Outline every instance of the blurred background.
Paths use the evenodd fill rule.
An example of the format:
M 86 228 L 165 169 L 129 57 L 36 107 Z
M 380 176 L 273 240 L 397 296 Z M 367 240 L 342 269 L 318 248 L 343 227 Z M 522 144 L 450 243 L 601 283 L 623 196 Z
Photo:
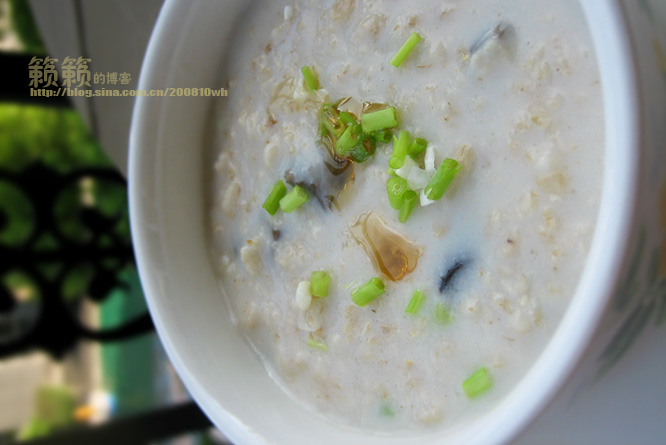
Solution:
M 56 61 L 56 82 L 65 78 L 60 68 L 65 58 L 88 58 L 89 86 L 83 77 L 83 88 L 137 88 L 141 60 L 162 1 L 0 0 L 0 257 L 0 445 L 17 443 L 52 444 L 147 444 L 202 444 L 225 443 L 190 399 L 172 369 L 153 330 L 136 272 L 129 228 L 126 186 L 124 175 L 132 98 L 47 97 L 30 94 L 30 86 L 46 91 L 48 57 Z M 110 83 L 112 72 L 126 73 L 124 85 Z

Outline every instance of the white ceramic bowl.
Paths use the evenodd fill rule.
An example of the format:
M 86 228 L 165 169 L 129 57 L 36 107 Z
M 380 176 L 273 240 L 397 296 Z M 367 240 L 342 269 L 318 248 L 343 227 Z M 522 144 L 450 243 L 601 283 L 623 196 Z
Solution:
M 132 123 L 129 175 L 132 232 L 142 283 L 157 330 L 173 363 L 189 391 L 213 422 L 235 443 L 327 444 L 502 443 L 510 441 L 568 443 L 605 438 L 605 443 L 620 442 L 640 430 L 644 437 L 656 443 L 666 435 L 662 421 L 644 411 L 637 423 L 624 414 L 626 409 L 610 410 L 604 399 L 632 388 L 630 376 L 657 377 L 640 366 L 624 366 L 633 349 L 647 351 L 642 355 L 663 373 L 666 363 L 645 338 L 665 338 L 658 323 L 666 305 L 665 283 L 664 226 L 656 207 L 659 195 L 652 183 L 664 188 L 663 143 L 666 139 L 663 128 L 648 124 L 651 110 L 657 110 L 665 123 L 666 98 L 658 51 L 651 35 L 660 28 L 644 9 L 650 2 L 599 0 L 583 0 L 600 63 L 605 101 L 607 149 L 605 179 L 601 210 L 589 258 L 572 303 L 550 344 L 515 390 L 492 412 L 451 429 L 412 436 L 371 434 L 339 428 L 294 402 L 271 380 L 260 362 L 231 323 L 228 310 L 220 294 L 208 253 L 205 179 L 211 167 L 204 159 L 205 129 L 213 97 L 138 97 Z M 140 89 L 163 89 L 169 87 L 215 87 L 219 66 L 227 46 L 227 35 L 247 2 L 214 0 L 166 0 L 149 45 L 140 80 Z M 638 388 L 639 402 L 666 413 L 666 386 L 661 378 L 659 390 L 641 392 L 649 382 Z M 613 434 L 613 418 L 624 422 L 621 431 Z

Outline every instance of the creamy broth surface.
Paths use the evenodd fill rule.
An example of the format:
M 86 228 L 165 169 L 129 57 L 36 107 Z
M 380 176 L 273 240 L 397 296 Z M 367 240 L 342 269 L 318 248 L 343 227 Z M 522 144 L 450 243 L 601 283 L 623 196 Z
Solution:
M 275 380 L 297 400 L 341 425 L 382 430 L 447 427 L 489 410 L 511 391 L 547 345 L 571 300 L 585 262 L 595 223 L 602 184 L 604 137 L 603 100 L 596 58 L 581 8 L 576 0 L 319 1 L 257 2 L 247 11 L 226 60 L 229 97 L 220 100 L 215 113 L 216 136 L 211 235 L 214 263 L 236 322 Z M 345 97 L 393 106 L 398 112 L 399 129 L 427 140 L 437 166 L 446 158 L 456 158 L 463 167 L 442 198 L 427 206 L 417 205 L 404 224 L 387 199 L 388 165 L 394 143 L 378 144 L 375 155 L 363 163 L 353 163 L 353 178 L 345 186 L 322 165 L 328 155 L 319 142 L 321 103 L 333 103 Z M 354 235 L 353 224 L 368 217 L 381 219 L 419 252 L 415 269 L 395 282 L 380 272 Z M 261 206 L 278 179 L 310 185 L 308 202 L 291 213 L 268 214 Z M 328 271 L 331 281 L 327 298 L 313 298 L 306 310 L 296 297 L 298 286 L 317 270 Z M 384 281 L 386 292 L 362 308 L 353 303 L 349 293 L 375 276 Z M 461 385 L 471 375 L 485 366 L 493 386 L 478 397 L 468 398 Z M 388 63 L 413 31 L 423 37 L 398 69 Z M 322 88 L 312 93 L 304 85 L 301 66 L 311 66 Z M 427 297 L 416 316 L 404 312 L 416 288 Z M 451 320 L 436 320 L 437 305 L 447 308 Z M 336 196 L 331 206 L 314 192 Z

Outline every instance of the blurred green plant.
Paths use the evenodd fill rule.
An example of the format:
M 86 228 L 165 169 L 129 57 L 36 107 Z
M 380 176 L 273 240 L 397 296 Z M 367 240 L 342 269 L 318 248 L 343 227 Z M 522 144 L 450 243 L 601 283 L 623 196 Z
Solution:
M 76 406 L 76 401 L 70 389 L 60 386 L 44 386 L 38 390 L 35 399 L 35 413 L 29 422 L 18 432 L 17 438 L 20 442 L 45 436 L 56 430 L 66 427 L 74 423 L 74 413 Z
M 0 104 L 0 170 L 17 173 L 35 162 L 40 162 L 50 168 L 64 174 L 80 168 L 98 167 L 103 168 L 114 168 L 75 110 L 27 106 L 15 104 Z M 80 218 L 80 209 L 84 206 L 90 206 L 106 216 L 120 216 L 114 232 L 121 239 L 130 241 L 126 188 L 119 184 L 91 178 L 71 184 L 62 192 L 54 204 L 53 211 L 60 231 L 71 240 L 84 243 L 90 235 Z M 0 232 L 0 242 L 7 245 L 20 245 L 29 235 L 34 225 L 35 214 L 32 205 L 22 191 L 6 181 L 0 181 L 0 207 L 7 216 L 7 224 Z M 90 269 L 84 265 L 71 271 L 64 283 L 63 295 L 67 300 L 83 296 L 91 278 Z M 39 297 L 34 286 L 23 276 L 11 272 L 3 280 L 13 291 L 19 289 L 28 295 L 26 299 Z M 38 240 L 38 249 L 46 251 L 55 247 L 54 240 L 46 236 Z M 54 276 L 59 268 L 47 265 L 41 268 L 45 276 Z
M 61 172 L 69 171 L 77 167 L 90 166 L 111 166 L 109 160 L 102 152 L 76 111 L 72 110 L 19 105 L 20 104 L 0 104 L 0 167 L 12 171 L 19 171 L 29 164 L 38 160 Z
M 9 4 L 10 16 L 10 22 L 14 31 L 17 35 L 23 46 L 23 50 L 28 53 L 39 55 L 46 54 L 46 51 L 43 42 L 35 24 L 34 17 L 27 0 L 7 0 Z
M 71 109 L 39 107 L 0 103 L 0 170 L 17 174 L 38 162 L 62 174 L 90 168 L 115 169 L 76 111 Z M 62 235 L 76 242 L 88 242 L 92 234 L 82 217 L 82 209 L 92 209 L 105 216 L 117 219 L 111 235 L 130 243 L 126 187 L 114 180 L 88 176 L 75 180 L 61 191 L 50 210 Z M 120 344 L 104 345 L 103 352 L 107 380 L 120 383 L 114 389 L 123 413 L 152 407 L 158 399 L 153 381 L 154 337 L 142 336 Z M 27 195 L 10 181 L 0 180 L 0 243 L 20 248 L 29 237 L 36 222 L 37 214 Z M 16 436 L 24 440 L 43 436 L 72 423 L 75 401 L 68 389 L 60 387 L 41 388 L 37 395 L 35 414 Z M 147 311 L 135 267 L 130 265 L 120 270 L 121 285 L 112 290 L 106 300 L 100 304 L 100 328 L 111 328 Z M 0 0 L 0 6 L 8 6 L 10 30 L 1 30 L 15 33 L 25 53 L 43 56 L 46 52 L 27 0 Z M 91 264 L 73 265 L 62 282 L 61 294 L 67 300 L 79 299 L 89 294 L 95 274 Z M 23 301 L 42 298 L 38 288 L 26 272 L 13 269 L 0 278 L 0 284 L 11 290 L 17 299 Z M 50 261 L 38 266 L 42 275 L 48 280 L 63 271 L 63 265 Z M 41 251 L 57 250 L 59 241 L 54 237 L 46 234 L 35 241 Z M 120 265 L 105 262 L 105 268 L 116 271 Z M 100 239 L 98 244 L 103 245 L 112 241 Z

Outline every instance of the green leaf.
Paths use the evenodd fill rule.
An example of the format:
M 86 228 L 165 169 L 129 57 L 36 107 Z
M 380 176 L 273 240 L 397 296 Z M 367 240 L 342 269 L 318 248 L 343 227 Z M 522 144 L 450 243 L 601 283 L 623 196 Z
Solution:
M 35 54 L 45 54 L 46 52 L 39 32 L 31 10 L 27 0 L 9 0 L 9 9 L 11 16 L 9 21 L 22 44 L 25 52 Z

